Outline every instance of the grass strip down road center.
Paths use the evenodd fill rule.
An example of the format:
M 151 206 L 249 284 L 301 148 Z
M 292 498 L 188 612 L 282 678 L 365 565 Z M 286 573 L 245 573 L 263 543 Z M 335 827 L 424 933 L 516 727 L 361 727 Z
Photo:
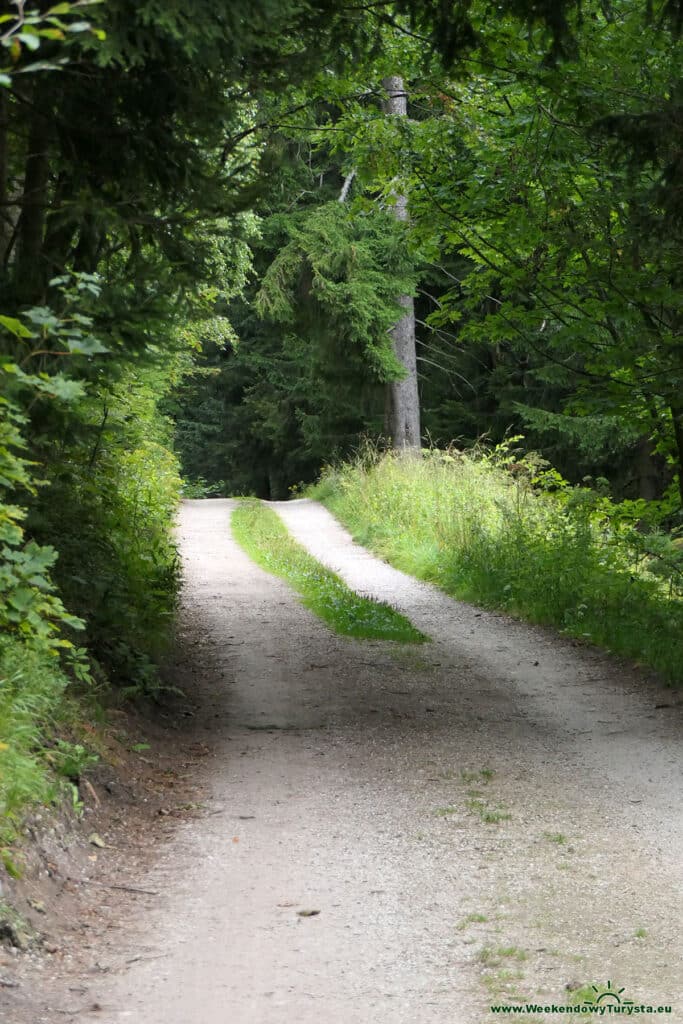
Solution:
M 267 571 L 284 579 L 302 596 L 303 604 L 318 616 L 337 633 L 357 638 L 387 640 L 402 643 L 421 643 L 429 639 L 413 626 L 410 621 L 389 605 L 360 595 L 351 590 L 340 577 L 323 566 L 292 538 L 283 522 L 275 512 L 256 500 L 245 500 L 232 512 L 231 525 L 234 537 L 250 558 Z

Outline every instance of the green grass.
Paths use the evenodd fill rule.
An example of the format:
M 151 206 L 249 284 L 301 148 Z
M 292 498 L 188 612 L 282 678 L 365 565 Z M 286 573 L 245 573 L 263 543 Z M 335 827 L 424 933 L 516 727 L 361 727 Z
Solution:
M 434 583 L 456 597 L 484 607 L 500 609 L 533 622 L 557 627 L 565 633 L 656 669 L 668 682 L 683 683 L 683 598 L 677 578 L 666 581 L 656 574 L 655 560 L 641 557 L 642 534 L 620 516 L 628 512 L 583 489 L 561 488 L 557 494 L 546 494 L 530 484 L 531 472 L 510 472 L 490 457 L 431 451 L 418 458 L 370 454 L 354 463 L 326 471 L 313 492 L 350 530 L 356 539 L 404 571 Z
M 24 809 L 30 804 L 49 801 L 54 795 L 52 775 L 44 756 L 44 745 L 52 720 L 62 706 L 67 679 L 61 672 L 56 658 L 14 640 L 6 640 L 0 647 L 0 842 L 11 842 Z
M 233 513 L 231 523 L 234 537 L 250 557 L 264 569 L 284 579 L 302 596 L 303 604 L 317 615 L 337 633 L 358 638 L 389 640 L 401 643 L 421 643 L 427 639 L 408 620 L 389 605 L 360 596 L 353 591 L 335 574 L 324 567 L 291 537 L 282 521 L 275 512 L 258 502 L 249 500 L 242 503 Z
M 493 807 L 485 801 L 477 798 L 470 797 L 466 802 L 466 806 L 471 813 L 478 815 L 481 821 L 487 824 L 497 824 L 511 819 L 511 814 L 499 806 Z
M 465 916 L 456 926 L 458 931 L 464 931 L 470 924 L 483 923 L 487 923 L 488 919 L 484 914 L 473 912 Z
M 56 735 L 62 732 L 80 738 L 83 713 L 94 711 L 94 705 L 83 695 L 79 702 L 69 691 L 70 681 L 63 671 L 56 656 L 28 642 L 23 643 L 15 638 L 4 638 L 0 644 L 0 861 L 11 875 L 12 855 L 4 848 L 16 841 L 26 811 L 32 806 L 52 804 L 64 798 L 70 799 L 75 810 L 80 810 L 76 783 L 98 760 L 98 755 L 84 743 L 90 743 L 91 734 L 81 743 Z
M 566 836 L 562 833 L 553 833 L 547 832 L 543 835 L 548 841 L 559 845 L 566 845 L 568 840 Z
M 520 962 L 525 961 L 528 957 L 527 951 L 515 946 L 499 947 L 494 949 L 489 947 L 485 947 L 481 949 L 478 955 L 478 960 L 484 965 L 488 967 L 498 967 L 506 960 L 514 960 Z

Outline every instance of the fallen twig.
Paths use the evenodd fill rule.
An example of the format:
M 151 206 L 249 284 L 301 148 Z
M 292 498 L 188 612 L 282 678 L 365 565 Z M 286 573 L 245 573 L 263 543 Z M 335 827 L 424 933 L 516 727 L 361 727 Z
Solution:
M 153 896 L 158 896 L 160 892 L 131 886 L 110 883 L 106 883 L 90 879 L 69 879 L 84 884 L 90 884 L 114 890 L 126 891 L 128 892 Z
M 96 807 L 100 807 L 100 800 L 92 784 L 86 779 L 82 779 L 81 784 L 86 788 L 93 798 L 95 802 Z
M 110 889 L 125 891 L 133 893 L 155 896 L 159 895 L 158 891 L 149 890 L 141 888 L 117 884 L 112 884 L 97 882 L 94 883 Z

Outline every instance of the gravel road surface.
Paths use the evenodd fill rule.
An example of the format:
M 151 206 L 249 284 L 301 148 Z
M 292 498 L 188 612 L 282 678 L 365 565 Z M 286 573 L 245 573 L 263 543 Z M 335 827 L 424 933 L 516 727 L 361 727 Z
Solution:
M 358 591 L 390 601 L 432 639 L 421 647 L 337 638 L 301 604 L 287 586 L 251 563 L 230 535 L 231 500 L 184 502 L 179 527 L 185 578 L 181 612 L 179 669 L 185 689 L 198 695 L 198 726 L 212 751 L 205 764 L 209 813 L 184 825 L 137 884 L 162 894 L 122 930 L 118 962 L 89 988 L 100 1009 L 73 1018 L 136 1024 L 481 1024 L 497 1019 L 489 1007 L 509 1001 L 564 1004 L 579 985 L 608 983 L 637 1004 L 672 1005 L 668 1020 L 683 1022 L 681 698 L 606 656 L 545 631 L 464 605 L 389 567 L 356 545 L 323 507 L 307 500 L 272 505 L 302 544 Z M 561 1016 L 518 1015 L 517 1020 L 561 1020 Z

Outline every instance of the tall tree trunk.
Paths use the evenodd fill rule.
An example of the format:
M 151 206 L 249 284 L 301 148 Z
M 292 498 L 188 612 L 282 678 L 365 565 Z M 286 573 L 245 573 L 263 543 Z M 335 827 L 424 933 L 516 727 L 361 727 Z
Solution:
M 34 104 L 29 134 L 25 168 L 22 207 L 18 226 L 17 253 L 15 268 L 16 291 L 21 302 L 28 303 L 38 302 L 42 297 L 46 281 L 46 270 L 43 259 L 43 245 L 48 202 L 47 193 L 50 169 L 49 158 L 50 124 L 48 113 L 42 103 L 44 97 L 41 89 L 36 87 L 33 94 Z
M 4 260 L 5 251 L 12 233 L 12 228 L 7 204 L 9 163 L 8 154 L 8 124 L 9 118 L 7 88 L 0 88 L 0 261 Z
M 654 458 L 652 442 L 649 438 L 641 438 L 637 445 L 634 456 L 634 467 L 638 490 L 637 497 L 650 501 L 656 500 L 661 492 L 661 471 Z
M 391 332 L 395 355 L 405 370 L 404 379 L 388 383 L 390 409 L 389 419 L 390 435 L 393 447 L 400 450 L 419 449 L 421 445 L 419 396 L 417 374 L 414 303 L 412 296 L 403 295 L 398 300 L 405 312 Z M 391 76 L 383 79 L 383 87 L 387 94 L 383 109 L 387 115 L 407 117 L 407 99 L 403 79 L 399 76 Z M 408 222 L 407 196 L 396 193 L 393 211 L 395 218 L 402 222 Z
M 43 257 L 48 278 L 63 274 L 68 265 L 78 225 L 72 213 L 68 212 L 69 202 L 72 196 L 72 183 L 66 173 L 62 170 L 54 186 L 51 207 L 47 220 L 43 245 Z
M 16 113 L 13 109 L 14 99 L 8 88 L 0 88 L 0 267 L 5 268 L 9 263 L 16 239 L 18 222 L 20 214 L 20 202 L 23 189 L 23 181 L 18 183 L 13 179 L 10 140 L 12 136 L 11 127 L 16 119 Z
M 85 273 L 94 273 L 97 267 L 101 243 L 101 235 L 95 217 L 89 213 L 82 218 L 79 239 L 74 252 L 74 271 Z
M 679 492 L 683 506 L 683 409 L 672 405 L 671 409 L 677 453 L 677 469 Z

